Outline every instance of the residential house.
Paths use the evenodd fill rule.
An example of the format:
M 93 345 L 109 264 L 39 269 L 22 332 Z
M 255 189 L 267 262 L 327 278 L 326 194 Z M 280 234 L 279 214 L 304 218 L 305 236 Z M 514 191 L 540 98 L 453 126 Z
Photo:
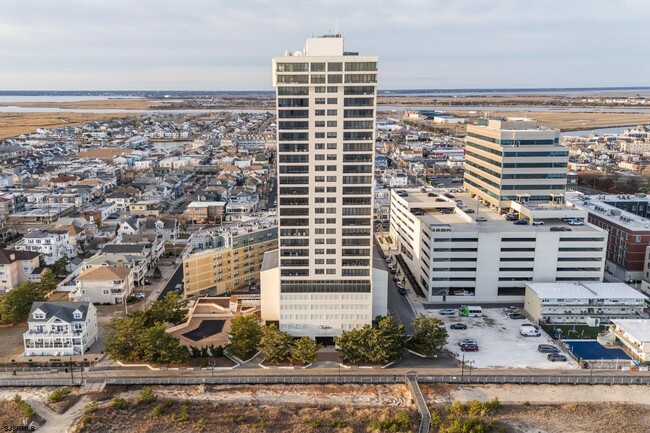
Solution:
M 141 228 L 141 233 L 147 235 L 161 235 L 165 242 L 176 240 L 179 232 L 179 224 L 177 219 L 173 218 L 147 218 Z
M 76 290 L 70 293 L 70 297 L 78 301 L 106 304 L 118 304 L 126 302 L 126 298 L 132 293 L 134 285 L 132 269 L 125 267 L 122 263 L 117 266 L 99 266 L 84 270 L 75 278 Z
M 29 232 L 18 242 L 14 245 L 16 249 L 26 251 L 32 251 L 40 253 L 47 265 L 50 265 L 62 258 L 71 259 L 77 256 L 76 246 L 70 245 L 68 229 L 37 229 Z
M 88 302 L 34 302 L 28 317 L 28 330 L 23 334 L 24 346 L 24 356 L 28 357 L 35 356 L 61 356 L 82 355 L 87 353 L 89 349 L 98 339 L 98 332 L 97 311 L 95 306 Z

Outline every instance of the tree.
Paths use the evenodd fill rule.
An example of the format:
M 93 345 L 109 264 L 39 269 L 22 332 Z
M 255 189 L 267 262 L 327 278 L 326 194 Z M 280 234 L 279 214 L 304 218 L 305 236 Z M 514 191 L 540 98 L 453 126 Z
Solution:
M 409 348 L 427 357 L 434 357 L 440 350 L 447 341 L 448 334 L 443 322 L 436 318 L 429 317 L 421 314 L 412 320 L 412 324 L 415 330 L 415 334 L 411 338 L 408 343 Z
M 148 311 L 136 310 L 129 316 L 122 318 L 114 318 L 106 326 L 106 338 L 105 349 L 112 359 L 129 362 L 141 362 L 161 364 L 178 364 L 186 362 L 189 358 L 189 351 L 181 345 L 179 339 L 166 332 L 166 322 L 153 320 Z
M 162 364 L 181 364 L 187 362 L 190 356 L 188 349 L 180 344 L 179 339 L 171 335 L 166 332 L 166 327 L 162 322 L 141 331 L 139 344 L 142 352 L 142 360 L 149 363 Z
M 269 361 L 277 363 L 289 359 L 291 353 L 291 349 L 293 338 L 290 334 L 280 331 L 274 323 L 270 325 L 261 326 L 261 340 L 259 348 L 264 355 Z
M 176 325 L 183 322 L 188 313 L 188 301 L 184 299 L 176 292 L 170 291 L 166 295 L 164 299 L 156 301 L 151 305 L 150 309 L 146 311 L 148 322 L 148 324 L 155 323 L 170 323 Z
M 365 325 L 361 328 L 353 329 L 349 331 L 343 331 L 340 337 L 336 337 L 335 341 L 344 359 L 349 362 L 354 363 L 368 362 L 382 364 L 394 361 L 400 357 L 402 352 L 405 340 L 404 327 L 389 316 L 376 318 L 377 326 L 374 328 L 369 325 Z
M 0 302 L 0 317 L 2 322 L 14 325 L 24 319 L 29 313 L 34 302 L 46 301 L 43 295 L 40 286 L 33 282 L 27 281 L 20 284 L 5 295 Z
M 373 330 L 369 345 L 368 351 L 370 355 L 370 361 L 381 364 L 385 364 L 397 360 L 402 354 L 404 345 L 406 338 L 404 331 L 404 326 L 400 324 L 391 316 L 376 318 L 377 325 Z
M 105 350 L 112 359 L 129 362 L 141 361 L 144 356 L 143 351 L 140 345 L 140 333 L 145 327 L 146 318 L 145 313 L 140 310 L 136 310 L 129 316 L 122 318 L 114 318 L 107 324 L 105 329 L 106 335 Z
M 50 269 L 46 269 L 42 275 L 40 281 L 40 286 L 42 291 L 47 293 L 53 290 L 57 287 L 58 282 L 56 278 Z
M 257 316 L 249 315 L 251 316 L 242 316 L 234 318 L 231 322 L 231 331 L 229 337 L 230 344 L 228 348 L 231 353 L 238 358 L 243 359 L 252 354 L 259 345 L 261 338 L 261 329 Z
M 335 342 L 345 361 L 355 364 L 361 362 L 369 360 L 370 356 L 368 350 L 369 350 L 368 343 L 372 335 L 372 328 L 368 325 L 364 325 L 363 327 L 354 329 L 347 331 L 343 331 L 339 337 L 335 337 Z
M 63 257 L 57 260 L 51 265 L 49 267 L 52 272 L 56 277 L 63 276 L 67 275 L 68 273 L 67 269 L 68 261 L 67 257 Z
M 291 349 L 291 359 L 295 362 L 303 364 L 309 364 L 315 362 L 317 358 L 317 352 L 321 346 L 316 343 L 314 339 L 305 336 L 300 338 L 293 341 Z

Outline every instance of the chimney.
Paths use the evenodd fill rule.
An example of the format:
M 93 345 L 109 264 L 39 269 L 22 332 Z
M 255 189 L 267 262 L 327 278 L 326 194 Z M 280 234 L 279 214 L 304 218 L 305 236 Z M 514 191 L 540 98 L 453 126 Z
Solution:
M 120 268 L 124 268 L 124 261 L 120 259 L 120 260 L 117 261 L 117 266 L 115 267 Z
M 9 257 L 11 261 L 15 261 L 16 259 L 15 253 L 11 253 Z

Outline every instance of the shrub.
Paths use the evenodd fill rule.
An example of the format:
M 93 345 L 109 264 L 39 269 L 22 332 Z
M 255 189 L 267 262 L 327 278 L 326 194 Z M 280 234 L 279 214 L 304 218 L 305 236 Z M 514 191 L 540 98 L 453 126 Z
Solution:
M 242 414 L 235 419 L 235 423 L 239 425 L 241 425 L 245 423 L 245 418 Z
M 163 404 L 158 404 L 152 409 L 151 414 L 152 417 L 158 417 L 164 414 L 165 412 L 165 408 Z
M 263 419 L 259 419 L 256 423 L 252 424 L 252 427 L 257 430 L 258 429 L 264 429 L 265 427 L 265 422 Z
M 140 393 L 140 402 L 147 405 L 152 403 L 156 401 L 157 397 L 153 392 L 150 386 L 144 386 Z
M 383 431 L 386 430 L 391 432 L 395 432 L 410 431 L 411 425 L 411 418 L 410 414 L 406 411 L 400 411 L 392 418 L 384 418 L 378 421 L 376 420 L 371 421 L 370 425 L 371 429 Z
M 523 404 L 525 406 L 529 406 L 532 404 L 528 401 L 524 401 Z
M 92 401 L 94 402 L 89 403 L 84 409 L 84 413 L 87 414 L 93 413 L 97 412 L 98 408 L 99 408 L 96 402 Z
M 189 406 L 187 402 L 184 402 L 181 406 L 178 413 L 177 420 L 181 421 L 185 421 L 189 419 Z
M 204 418 L 200 418 L 197 420 L 197 424 L 201 426 L 203 426 L 205 424 L 205 420 Z
M 438 429 L 442 423 L 442 418 L 440 413 L 436 411 L 431 411 L 430 422 L 430 426 L 434 429 Z
M 334 420 L 336 421 L 332 421 L 331 426 L 333 428 L 345 428 L 347 427 L 347 423 L 343 421 L 339 420 Z
M 67 396 L 71 393 L 71 389 L 66 387 L 62 388 L 60 388 L 53 391 L 50 395 L 49 399 L 50 403 L 57 403 L 61 401 Z
M 204 358 L 200 358 L 198 362 L 198 366 L 201 368 L 206 368 L 208 365 L 208 360 Z
M 117 396 L 112 399 L 111 405 L 114 409 L 118 410 L 122 410 L 126 408 L 127 404 L 127 400 L 121 397 Z
M 19 407 L 21 411 L 24 418 L 32 418 L 35 414 L 34 410 L 32 408 L 27 402 L 23 401 L 21 397 L 17 394 L 13 397 L 13 400 Z
M 319 428 L 323 426 L 323 421 L 320 419 L 315 419 L 311 422 L 311 426 L 314 430 L 315 429 Z

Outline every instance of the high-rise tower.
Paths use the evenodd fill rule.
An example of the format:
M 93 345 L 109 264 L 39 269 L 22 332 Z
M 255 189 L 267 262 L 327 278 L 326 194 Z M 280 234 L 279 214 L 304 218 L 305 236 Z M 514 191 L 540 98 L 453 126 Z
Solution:
M 273 59 L 273 82 L 276 89 L 279 249 L 275 255 L 267 257 L 262 279 L 262 315 L 265 320 L 279 320 L 281 329 L 297 335 L 327 336 L 370 323 L 377 314 L 386 314 L 385 283 L 378 284 L 384 291 L 373 289 L 372 236 L 374 146 L 376 104 L 377 58 L 344 51 L 343 39 L 339 34 L 308 39 L 304 50 Z

